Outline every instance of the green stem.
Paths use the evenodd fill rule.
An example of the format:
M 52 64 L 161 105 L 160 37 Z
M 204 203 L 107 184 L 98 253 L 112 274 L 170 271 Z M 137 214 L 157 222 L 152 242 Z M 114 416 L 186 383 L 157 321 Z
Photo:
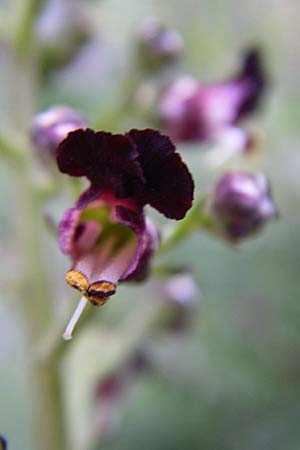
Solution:
M 47 358 L 39 359 L 34 353 L 41 338 L 53 319 L 53 306 L 47 272 L 44 266 L 42 251 L 42 237 L 40 233 L 40 224 L 42 223 L 41 200 L 43 196 L 40 189 L 36 186 L 32 171 L 32 157 L 31 148 L 27 149 L 26 138 L 30 124 L 30 119 L 35 111 L 39 69 L 34 48 L 34 21 L 44 0 L 22 0 L 18 2 L 20 9 L 16 12 L 13 30 L 12 46 L 8 61 L 9 81 L 7 91 L 7 116 L 12 129 L 24 134 L 24 141 L 15 143 L 9 134 L 0 133 L 0 149 L 2 154 L 10 164 L 15 176 L 16 196 L 16 202 L 15 223 L 17 239 L 17 247 L 22 265 L 20 269 L 20 288 L 17 300 L 19 309 L 28 337 L 28 353 L 31 366 L 33 392 L 33 412 L 35 416 L 34 422 L 37 439 L 36 450 L 67 450 L 62 403 L 60 372 L 60 353 L 53 351 Z
M 172 249 L 182 241 L 196 231 L 204 230 L 209 231 L 213 230 L 214 225 L 212 219 L 207 211 L 206 203 L 206 199 L 202 199 L 196 203 L 195 203 L 184 219 L 178 222 L 174 227 L 169 235 L 163 240 L 158 252 L 160 255 Z
M 3 159 L 8 163 L 13 170 L 18 171 L 23 170 L 26 163 L 24 156 L 24 152 L 20 151 L 20 145 L 12 141 L 11 137 L 7 137 L 9 136 L 0 129 L 0 154 Z
M 62 402 L 61 383 L 59 369 L 59 362 L 56 357 L 45 362 L 36 362 L 33 367 L 33 381 L 35 385 L 35 414 L 37 418 L 36 424 L 37 436 L 37 448 L 45 450 L 67 450 L 65 441 L 64 422 L 64 412 Z
M 19 10 L 17 12 L 15 33 L 14 40 L 14 45 L 17 52 L 25 54 L 31 48 L 32 44 L 34 29 L 34 22 L 39 11 L 42 5 L 44 0 L 22 0 Z
M 39 224 L 41 216 L 39 208 L 39 202 L 26 174 L 19 174 L 17 185 L 18 211 L 17 229 L 23 262 L 22 272 L 24 276 L 19 297 L 19 304 L 29 337 L 29 353 L 33 353 L 38 342 L 51 321 L 52 311 L 52 305 L 46 271 L 44 270 L 42 257 Z M 60 393 L 59 353 L 53 352 L 47 359 L 32 358 L 32 372 L 35 391 L 34 397 L 35 413 L 35 424 L 38 446 L 37 448 L 45 450 L 66 450 L 64 430 L 64 423 L 61 391 Z

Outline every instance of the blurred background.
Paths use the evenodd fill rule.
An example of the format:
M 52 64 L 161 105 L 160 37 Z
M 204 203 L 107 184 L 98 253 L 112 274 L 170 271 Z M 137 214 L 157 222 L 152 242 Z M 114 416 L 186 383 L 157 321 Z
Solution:
M 8 115 L 14 116 L 15 127 L 28 128 L 33 115 L 52 104 L 64 104 L 78 108 L 97 129 L 118 131 L 147 126 L 147 120 L 126 102 L 131 80 L 138 76 L 134 56 L 136 31 L 145 17 L 155 17 L 179 31 L 185 41 L 181 71 L 204 81 L 226 80 L 235 71 L 244 48 L 258 44 L 264 51 L 265 64 L 271 82 L 263 107 L 255 119 L 265 136 L 261 155 L 250 162 L 254 167 L 267 173 L 272 183 L 274 197 L 280 212 L 280 220 L 273 222 L 258 235 L 234 248 L 205 234 L 195 234 L 165 256 L 162 263 L 174 262 L 191 268 L 198 289 L 189 327 L 182 332 L 160 329 L 146 333 L 139 331 L 159 296 L 157 283 L 151 279 L 146 285 L 121 287 L 117 296 L 96 314 L 91 326 L 76 335 L 62 364 L 64 408 L 71 449 L 85 450 L 97 408 L 97 383 L 103 378 L 115 374 L 133 348 L 142 348 L 142 362 L 120 401 L 118 388 L 99 388 L 105 398 L 103 410 L 112 412 L 106 432 L 93 441 L 92 450 L 173 450 L 185 448 L 192 450 L 300 450 L 300 300 L 299 296 L 300 228 L 300 155 L 299 151 L 300 95 L 299 87 L 300 71 L 299 47 L 300 5 L 297 0 L 188 0 L 182 1 L 128 0 L 76 1 L 46 0 L 33 24 L 35 36 L 46 48 L 37 81 L 35 72 L 26 80 L 35 61 L 25 59 L 26 73 L 20 62 L 18 77 L 11 79 L 9 46 L 2 44 L 0 51 L 0 116 L 2 124 L 6 125 Z M 0 431 L 9 440 L 9 449 L 38 450 L 34 443 L 32 406 L 34 401 L 25 331 L 16 302 L 7 285 L 19 276 L 18 245 L 14 232 L 22 205 L 12 174 L 5 164 L 0 164 L 1 277 L 0 324 Z M 55 240 L 42 231 L 43 259 L 51 280 L 51 293 L 63 316 L 74 295 L 64 283 L 64 275 L 69 263 L 59 250 Z M 183 148 L 182 155 L 194 175 L 198 193 L 203 193 L 216 174 L 208 165 L 205 155 L 194 148 Z M 1 36 L 10 30 L 26 2 L 1 0 Z M 51 212 L 58 221 L 68 201 L 56 197 L 45 205 L 45 212 Z M 75 24 L 78 35 L 69 37 Z M 120 114 L 119 104 L 125 100 L 125 108 Z M 73 50 L 62 50 L 67 42 Z M 64 6 L 74 13 L 64 14 Z

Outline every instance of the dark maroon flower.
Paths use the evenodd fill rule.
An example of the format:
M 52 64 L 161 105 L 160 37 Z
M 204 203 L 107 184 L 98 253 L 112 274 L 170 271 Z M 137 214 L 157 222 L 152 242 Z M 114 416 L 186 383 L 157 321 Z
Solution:
M 236 126 L 240 120 L 255 111 L 258 106 L 265 88 L 266 80 L 259 51 L 254 49 L 246 52 L 240 73 L 231 80 L 224 82 L 207 85 L 203 85 L 192 77 L 183 77 L 174 82 L 165 90 L 160 101 L 159 110 L 163 128 L 174 139 L 180 141 L 211 141 L 219 138 L 227 127 Z
M 95 132 L 88 129 L 72 132 L 57 148 L 57 160 L 60 171 L 73 176 L 86 176 L 90 181 L 90 186 L 79 198 L 73 208 L 67 210 L 59 226 L 60 246 L 64 253 L 71 255 L 73 262 L 72 268 L 67 274 L 66 280 L 73 287 L 81 291 L 84 296 L 75 315 L 79 314 L 85 305 L 87 299 L 97 305 L 102 305 L 115 293 L 117 281 L 134 280 L 139 281 L 144 279 L 147 274 L 150 261 L 158 241 L 158 232 L 149 219 L 145 219 L 143 206 L 149 204 L 170 218 L 181 219 L 191 206 L 193 195 L 193 183 L 190 173 L 178 154 L 169 138 L 154 130 L 132 130 L 125 135 L 115 135 L 103 132 Z M 71 336 L 72 323 L 65 336 L 67 338 Z
M 49 158 L 53 158 L 55 155 L 55 151 L 60 142 L 67 137 L 68 133 L 75 130 L 86 126 L 86 121 L 81 114 L 77 111 L 65 106 L 57 105 L 51 107 L 48 109 L 39 113 L 34 117 L 30 133 L 31 140 L 35 148 L 39 152 L 39 156 L 48 162 Z
M 163 65 L 175 62 L 179 59 L 182 54 L 184 45 L 182 37 L 177 30 L 171 28 L 151 18 L 147 18 L 142 24 L 139 29 L 138 36 L 139 53 L 142 64 L 147 68 L 154 69 Z
M 0 434 L 0 450 L 6 450 L 7 448 L 7 443 L 6 439 L 2 436 Z
M 258 230 L 271 219 L 277 216 L 277 210 L 271 198 L 269 182 L 265 175 L 242 172 L 228 172 L 222 176 L 217 185 L 213 197 L 212 209 L 218 225 L 221 229 L 222 234 L 228 239 L 232 241 L 238 241 L 250 235 Z

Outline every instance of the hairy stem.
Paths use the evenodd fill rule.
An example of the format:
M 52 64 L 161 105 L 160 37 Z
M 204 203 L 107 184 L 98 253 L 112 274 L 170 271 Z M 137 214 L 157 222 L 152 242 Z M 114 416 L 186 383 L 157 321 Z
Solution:
M 21 290 L 18 298 L 23 321 L 27 330 L 29 343 L 29 353 L 33 354 L 41 337 L 51 321 L 52 315 L 52 305 L 48 283 L 41 252 L 41 243 L 39 225 L 41 215 L 38 201 L 33 188 L 27 178 L 27 174 L 20 174 L 17 183 L 18 212 L 17 230 L 19 238 L 19 246 L 23 263 L 22 272 L 24 277 L 21 286 Z M 34 399 L 35 426 L 37 438 L 37 449 L 50 450 L 66 450 L 62 401 L 60 389 L 60 375 L 59 371 L 60 359 L 59 353 L 53 352 L 49 357 L 42 360 L 38 358 L 32 358 L 32 374 L 35 392 Z
M 33 369 L 33 380 L 35 384 L 35 413 L 37 418 L 36 422 L 37 438 L 37 448 L 45 450 L 67 450 L 64 427 L 64 411 L 62 402 L 61 383 L 59 369 L 59 361 L 55 358 L 46 362 L 35 362 Z
M 19 312 L 28 336 L 28 360 L 31 365 L 33 396 L 33 408 L 35 429 L 37 438 L 36 450 L 67 450 L 63 413 L 60 376 L 60 353 L 55 351 L 42 359 L 35 352 L 42 337 L 50 324 L 54 321 L 53 306 L 47 271 L 44 265 L 41 230 L 42 216 L 41 189 L 37 186 L 33 171 L 33 156 L 28 145 L 28 131 L 36 106 L 39 78 L 39 68 L 35 50 L 34 33 L 34 22 L 44 0 L 20 0 L 16 11 L 10 50 L 7 58 L 8 84 L 5 98 L 8 124 L 11 130 L 17 130 L 22 136 L 21 142 L 15 142 L 14 133 L 0 133 L 0 150 L 8 163 L 14 178 L 16 211 L 14 224 L 17 244 L 16 248 L 21 262 L 18 273 L 20 280 L 17 299 Z

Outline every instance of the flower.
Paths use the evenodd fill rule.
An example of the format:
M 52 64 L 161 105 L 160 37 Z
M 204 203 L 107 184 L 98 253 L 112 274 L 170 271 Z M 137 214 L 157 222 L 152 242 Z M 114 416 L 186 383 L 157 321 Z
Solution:
M 7 448 L 7 443 L 6 439 L 2 436 L 0 434 L 0 450 L 6 450 Z
M 141 57 L 141 61 L 146 68 L 155 68 L 160 67 L 165 64 L 169 64 L 178 61 L 178 60 L 182 54 L 184 45 L 182 37 L 178 31 L 163 24 L 152 18 L 148 18 L 143 22 L 138 31 L 138 37 L 139 53 Z
M 239 74 L 229 81 L 207 85 L 203 85 L 197 80 L 189 76 L 182 77 L 172 83 L 163 94 L 159 106 L 159 113 L 163 128 L 167 134 L 177 141 L 196 141 L 205 142 L 214 140 L 219 138 L 226 128 L 236 126 L 240 120 L 254 112 L 259 105 L 266 83 L 266 79 L 262 65 L 261 56 L 257 49 L 252 49 L 245 54 L 243 63 Z
M 223 175 L 217 184 L 213 195 L 212 210 L 215 217 L 217 226 L 221 229 L 221 233 L 229 240 L 235 242 L 240 240 L 257 231 L 271 219 L 277 217 L 277 210 L 271 197 L 269 182 L 266 176 L 260 173 L 255 174 L 244 172 L 228 172 Z
M 139 376 L 148 371 L 152 367 L 152 362 L 149 353 L 142 347 L 138 347 L 131 352 L 114 371 L 107 374 L 99 379 L 95 385 L 94 396 L 95 402 L 93 416 L 94 426 L 99 438 L 109 435 L 117 428 L 120 423 L 121 417 L 120 413 L 126 400 L 131 394 L 134 386 Z
M 49 155 L 52 160 L 55 156 L 55 151 L 60 142 L 65 138 L 66 138 L 69 132 L 86 126 L 86 121 L 82 115 L 77 111 L 66 106 L 59 105 L 55 105 L 46 110 L 39 113 L 34 117 L 30 133 L 31 140 L 40 157 L 49 162 Z
M 38 43 L 40 50 L 40 66 L 42 75 L 48 76 L 50 72 L 63 66 L 76 57 L 82 45 L 88 40 L 91 35 L 89 19 L 85 9 L 79 2 L 66 0 L 45 0 L 42 4 L 36 19 L 35 25 L 33 30 L 35 38 Z
M 143 206 L 149 204 L 169 218 L 182 219 L 192 204 L 193 194 L 193 179 L 169 138 L 154 130 L 132 130 L 124 135 L 81 129 L 71 133 L 57 148 L 57 163 L 61 172 L 74 176 L 86 176 L 90 182 L 90 186 L 79 198 L 74 207 L 67 210 L 64 215 L 59 227 L 60 245 L 62 251 L 71 256 L 73 263 L 71 270 L 67 273 L 66 280 L 71 286 L 82 292 L 83 296 L 74 317 L 66 331 L 65 338 L 71 338 L 71 331 L 87 300 L 96 305 L 103 305 L 116 290 L 116 285 L 119 281 L 132 280 L 141 281 L 146 277 L 150 261 L 158 242 L 158 233 L 152 222 L 144 216 Z
M 180 273 L 180 272 L 176 274 L 169 277 L 166 281 L 164 285 L 164 294 L 167 299 L 172 303 L 184 307 L 188 307 L 194 304 L 198 293 L 198 288 L 192 276 L 188 273 Z

